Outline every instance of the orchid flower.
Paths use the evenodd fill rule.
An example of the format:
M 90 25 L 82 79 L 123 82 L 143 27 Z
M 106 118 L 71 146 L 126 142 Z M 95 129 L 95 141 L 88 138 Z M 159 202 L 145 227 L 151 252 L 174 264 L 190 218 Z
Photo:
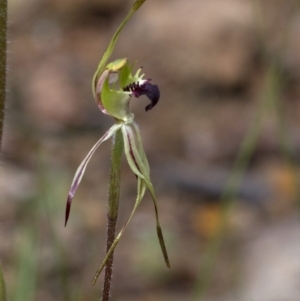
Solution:
M 126 24 L 132 16 L 143 4 L 147 0 L 136 0 L 128 14 L 117 29 L 101 59 L 94 75 L 92 82 L 92 89 L 94 97 L 98 106 L 103 113 L 109 115 L 114 119 L 115 123 L 100 139 L 91 149 L 76 171 L 68 196 L 66 208 L 65 226 L 68 220 L 72 201 L 86 169 L 88 163 L 99 146 L 105 141 L 113 137 L 123 138 L 124 151 L 129 165 L 132 171 L 136 176 L 137 180 L 137 197 L 132 211 L 126 222 L 117 236 L 109 247 L 105 256 L 93 279 L 93 286 L 107 262 L 112 269 L 112 265 L 108 261 L 137 208 L 142 200 L 146 191 L 150 192 L 154 205 L 155 212 L 157 233 L 161 249 L 167 266 L 170 267 L 169 261 L 159 221 L 156 196 L 154 190 L 150 177 L 150 168 L 143 148 L 142 141 L 139 129 L 137 125 L 134 121 L 134 114 L 130 112 L 129 104 L 132 96 L 137 97 L 145 95 L 150 99 L 151 103 L 146 106 L 146 111 L 151 110 L 158 102 L 160 95 L 158 86 L 150 83 L 150 79 L 145 79 L 141 67 L 133 76 L 132 71 L 133 67 L 126 58 L 120 59 L 108 64 L 107 63 L 112 54 L 117 41 L 120 34 Z M 109 300 L 110 288 L 111 272 L 108 272 L 105 276 L 104 288 L 105 292 L 105 300 Z
M 96 102 L 98 106 L 104 114 L 110 115 L 115 120 L 115 124 L 109 129 L 91 149 L 78 168 L 76 172 L 69 192 L 66 210 L 65 223 L 67 223 L 69 217 L 71 205 L 74 195 L 81 181 L 89 161 L 99 146 L 105 141 L 112 137 L 117 131 L 121 131 L 123 139 L 125 156 L 132 171 L 137 176 L 137 195 L 134 207 L 127 221 L 115 239 L 111 247 L 108 251 L 94 279 L 95 282 L 105 265 L 107 260 L 115 248 L 147 190 L 150 192 L 154 204 L 158 237 L 167 267 L 170 267 L 169 261 L 164 242 L 158 216 L 157 202 L 155 192 L 150 177 L 150 168 L 143 147 L 139 128 L 134 121 L 134 115 L 130 110 L 129 104 L 132 96 L 137 97 L 145 95 L 150 99 L 151 103 L 146 106 L 146 111 L 151 110 L 158 102 L 160 95 L 158 86 L 150 83 L 150 79 L 145 79 L 141 68 L 133 75 L 132 73 L 133 65 L 130 65 L 128 59 L 123 58 L 108 64 L 101 70 L 101 74 L 96 73 L 93 80 L 93 90 Z

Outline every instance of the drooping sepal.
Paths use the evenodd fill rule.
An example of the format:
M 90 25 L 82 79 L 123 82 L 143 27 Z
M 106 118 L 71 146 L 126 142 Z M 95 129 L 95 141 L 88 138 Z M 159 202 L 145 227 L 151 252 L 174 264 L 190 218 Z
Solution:
M 111 255 L 121 238 L 132 218 L 135 212 L 142 200 L 144 196 L 146 189 L 148 189 L 152 197 L 154 205 L 156 220 L 156 229 L 160 245 L 166 265 L 170 268 L 170 264 L 164 240 L 161 228 L 159 221 L 157 204 L 156 197 L 153 186 L 150 179 L 150 170 L 147 158 L 143 149 L 142 142 L 139 130 L 137 125 L 133 122 L 127 125 L 123 123 L 121 128 L 124 141 L 124 150 L 128 163 L 130 167 L 137 177 L 137 195 L 135 204 L 133 209 L 129 217 L 106 254 L 102 262 L 96 272 L 91 285 L 94 285 L 105 266 L 107 261 Z
M 72 201 L 74 197 L 76 191 L 81 181 L 86 169 L 88 163 L 95 152 L 100 145 L 114 135 L 115 132 L 121 128 L 121 124 L 114 124 L 101 138 L 92 148 L 79 166 L 76 172 L 72 182 L 71 187 L 69 191 L 67 201 L 65 215 L 65 224 L 66 226 L 69 217 Z
M 154 205 L 158 237 L 162 252 L 167 266 L 170 267 L 168 256 L 165 245 L 159 220 L 158 209 L 157 204 L 157 200 L 153 185 L 150 178 L 150 170 L 147 158 L 143 148 L 140 132 L 138 126 L 133 122 L 129 125 L 123 125 L 121 129 L 123 133 L 124 143 L 124 150 L 126 157 L 131 169 L 142 182 L 149 191 L 151 195 Z

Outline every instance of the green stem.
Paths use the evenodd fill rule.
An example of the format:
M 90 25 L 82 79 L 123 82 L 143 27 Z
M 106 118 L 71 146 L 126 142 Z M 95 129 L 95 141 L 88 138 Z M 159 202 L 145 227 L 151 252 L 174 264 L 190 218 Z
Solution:
M 0 3 L 0 146 L 1 148 L 2 138 L 3 127 L 4 111 L 5 105 L 6 85 L 6 49 L 7 41 L 6 43 L 7 33 L 7 0 L 1 0 Z
M 1 147 L 2 141 L 3 123 L 4 115 L 6 83 L 6 53 L 7 21 L 7 0 L 1 0 L 0 3 L 0 149 Z M 6 288 L 3 274 L 1 264 L 0 266 L 0 301 L 6 301 Z
M 108 219 L 107 234 L 107 243 L 106 248 L 108 252 L 115 238 L 116 227 L 118 215 L 119 200 L 120 192 L 121 170 L 121 162 L 123 151 L 123 139 L 122 134 L 119 129 L 114 136 L 113 143 L 111 158 L 110 167 L 109 191 L 108 206 L 108 211 L 107 215 Z M 104 279 L 102 301 L 109 301 L 110 295 L 111 284 L 113 264 L 114 252 L 112 252 L 106 264 Z

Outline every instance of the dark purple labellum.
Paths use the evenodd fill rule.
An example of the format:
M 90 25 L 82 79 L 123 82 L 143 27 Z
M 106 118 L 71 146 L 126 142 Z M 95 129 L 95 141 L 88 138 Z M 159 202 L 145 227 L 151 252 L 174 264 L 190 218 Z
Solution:
M 159 86 L 151 84 L 148 80 L 143 84 L 139 85 L 138 83 L 134 83 L 130 84 L 124 88 L 122 89 L 127 92 L 132 92 L 133 95 L 138 98 L 142 95 L 145 95 L 150 99 L 151 103 L 145 107 L 146 111 L 150 110 L 158 103 L 160 96 L 160 92 L 158 87 Z

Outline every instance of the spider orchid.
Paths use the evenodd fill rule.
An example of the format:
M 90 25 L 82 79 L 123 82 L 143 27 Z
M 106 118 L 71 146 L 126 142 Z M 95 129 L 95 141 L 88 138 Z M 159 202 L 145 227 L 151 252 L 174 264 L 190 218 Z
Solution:
M 157 202 L 155 192 L 150 177 L 150 168 L 143 148 L 142 141 L 139 129 L 137 125 L 134 121 L 134 114 L 130 112 L 129 104 L 132 96 L 137 98 L 144 94 L 150 99 L 151 103 L 146 106 L 146 111 L 151 110 L 158 102 L 160 95 L 158 86 L 150 83 L 150 79 L 145 79 L 140 68 L 133 76 L 132 72 L 133 66 L 129 64 L 128 60 L 124 57 L 106 65 L 100 73 L 96 72 L 93 81 L 93 92 L 98 106 L 104 114 L 111 115 L 116 122 L 100 139 L 91 149 L 76 171 L 68 196 L 66 209 L 65 224 L 67 223 L 69 217 L 71 205 L 74 195 L 81 181 L 89 161 L 99 146 L 105 141 L 112 137 L 119 131 L 121 131 L 123 139 L 125 156 L 132 171 L 137 176 L 137 195 L 134 207 L 128 219 L 114 241 L 107 253 L 94 279 L 94 283 L 104 267 L 109 257 L 114 250 L 131 219 L 137 208 L 144 196 L 147 189 L 150 192 L 154 205 L 157 229 L 157 233 L 165 261 L 167 266 L 170 267 L 169 261 L 163 238 L 158 216 Z

